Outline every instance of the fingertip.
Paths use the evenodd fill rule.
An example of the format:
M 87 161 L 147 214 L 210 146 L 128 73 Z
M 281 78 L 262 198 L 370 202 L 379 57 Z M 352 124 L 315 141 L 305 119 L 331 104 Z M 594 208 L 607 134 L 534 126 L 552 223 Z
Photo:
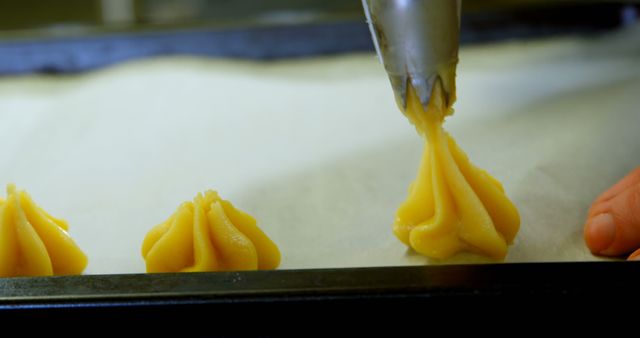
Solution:
M 630 187 L 626 190 L 615 197 L 611 202 L 611 208 L 608 212 L 614 216 L 615 232 L 615 239 L 610 247 L 600 252 L 600 254 L 611 255 L 623 255 L 638 249 L 640 246 L 640 184 Z
M 596 254 L 601 253 L 612 245 L 615 239 L 616 232 L 616 228 L 612 214 L 605 213 L 596 216 L 590 219 L 585 226 L 584 233 L 584 239 L 592 253 Z

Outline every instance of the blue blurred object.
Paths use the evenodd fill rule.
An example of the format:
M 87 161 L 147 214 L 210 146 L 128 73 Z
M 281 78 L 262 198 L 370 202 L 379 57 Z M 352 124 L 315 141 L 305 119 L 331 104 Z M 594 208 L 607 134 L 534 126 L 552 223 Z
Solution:
M 169 25 L 142 23 L 123 29 L 115 30 L 108 26 L 95 28 L 82 26 L 75 30 L 73 26 L 49 27 L 37 33 L 46 38 L 35 38 L 22 32 L 10 39 L 0 40 L 0 75 L 6 75 L 38 72 L 55 73 L 80 72 L 128 60 L 167 55 L 186 55 L 264 60 L 367 51 L 374 51 L 372 40 L 362 12 L 354 13 L 351 7 L 343 4 L 346 15 L 324 16 L 302 11 L 276 15 L 272 12 L 262 15 L 254 15 L 255 22 L 226 21 L 196 22 L 178 27 Z M 618 3 L 596 4 L 591 3 L 571 4 L 556 4 L 549 6 L 502 8 L 486 10 L 471 9 L 463 14 L 460 40 L 461 44 L 519 38 L 534 38 L 561 34 L 590 33 L 613 28 L 636 20 L 637 7 Z
M 199 30 L 125 34 L 42 41 L 19 41 L 0 44 L 0 74 L 14 74 L 30 72 L 44 72 L 53 73 L 76 72 L 109 65 L 130 59 L 134 59 L 164 55 L 189 55 L 213 57 L 243 58 L 264 60 L 288 57 L 297 57 L 357 51 L 374 50 L 368 29 L 363 23 L 344 22 L 328 25 L 324 24 L 259 28 L 246 28 L 222 30 Z

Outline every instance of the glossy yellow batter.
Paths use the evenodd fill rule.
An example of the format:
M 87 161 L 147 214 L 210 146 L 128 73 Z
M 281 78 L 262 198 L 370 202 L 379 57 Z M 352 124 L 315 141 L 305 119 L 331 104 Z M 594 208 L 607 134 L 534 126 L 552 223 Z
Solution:
M 80 274 L 85 268 L 87 264 L 87 258 L 67 233 L 68 227 L 67 223 L 50 215 L 35 204 L 29 195 L 24 191 L 17 191 L 14 185 L 9 185 L 7 189 L 7 200 L 0 199 L 0 277 L 61 275 Z
M 191 202 L 184 202 L 168 220 L 152 229 L 145 238 L 142 247 L 142 255 L 146 262 L 147 272 L 183 272 L 276 269 L 280 263 L 280 252 L 276 245 L 257 227 L 255 218 L 237 209 L 229 202 L 220 198 L 215 191 L 207 191 L 204 195 L 200 194 Z
M 434 88 L 426 113 L 410 85 L 407 100 L 406 115 L 425 139 L 425 148 L 416 181 L 410 186 L 408 199 L 398 209 L 394 226 L 394 233 L 403 242 L 421 254 L 434 258 L 447 258 L 461 251 L 469 251 L 497 259 L 504 259 L 507 253 L 508 245 L 512 243 L 519 229 L 520 219 L 517 209 L 505 194 L 502 185 L 486 172 L 474 166 L 452 138 L 442 127 L 445 116 L 451 114 L 451 108 L 445 106 L 441 87 L 439 81 Z

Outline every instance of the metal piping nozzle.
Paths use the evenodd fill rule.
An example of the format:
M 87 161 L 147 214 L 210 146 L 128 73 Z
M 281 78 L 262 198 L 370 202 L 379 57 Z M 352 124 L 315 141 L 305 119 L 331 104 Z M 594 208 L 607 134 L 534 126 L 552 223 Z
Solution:
M 404 113 L 407 105 L 407 83 L 412 85 L 426 111 L 434 85 L 439 78 L 445 93 L 446 105 L 451 106 L 455 97 L 455 73 L 458 57 L 461 0 L 362 0 L 377 52 L 388 74 L 398 103 Z

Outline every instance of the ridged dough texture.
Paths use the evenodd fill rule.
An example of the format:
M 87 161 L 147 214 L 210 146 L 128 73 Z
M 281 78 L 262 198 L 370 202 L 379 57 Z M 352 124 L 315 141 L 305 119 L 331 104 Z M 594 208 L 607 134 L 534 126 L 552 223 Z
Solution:
M 425 111 L 411 88 L 408 95 L 407 116 L 425 139 L 425 149 L 416 180 L 410 186 L 407 200 L 398 209 L 393 229 L 396 236 L 404 243 L 419 253 L 429 257 L 441 259 L 447 258 L 461 251 L 469 251 L 496 259 L 504 259 L 508 250 L 508 245 L 512 243 L 520 227 L 520 217 L 517 209 L 506 195 L 501 184 L 485 171 L 473 165 L 451 136 L 442 127 L 445 116 L 451 114 L 452 110 L 444 106 L 441 87 L 437 82 L 431 100 Z
M 68 234 L 68 223 L 52 216 L 38 206 L 25 191 L 18 191 L 14 185 L 10 184 L 7 188 L 7 199 L 0 198 L 0 277 L 33 276 L 68 275 L 81 274 L 87 265 L 88 261 L 86 256 Z
M 280 265 L 280 251 L 271 239 L 258 227 L 255 219 L 246 213 L 237 209 L 229 202 L 220 198 L 215 191 L 207 191 L 204 195 L 200 194 L 192 201 L 183 203 L 169 219 L 153 228 L 147 235 L 143 242 L 141 255 L 145 258 L 147 272 L 188 272 L 275 269 Z

